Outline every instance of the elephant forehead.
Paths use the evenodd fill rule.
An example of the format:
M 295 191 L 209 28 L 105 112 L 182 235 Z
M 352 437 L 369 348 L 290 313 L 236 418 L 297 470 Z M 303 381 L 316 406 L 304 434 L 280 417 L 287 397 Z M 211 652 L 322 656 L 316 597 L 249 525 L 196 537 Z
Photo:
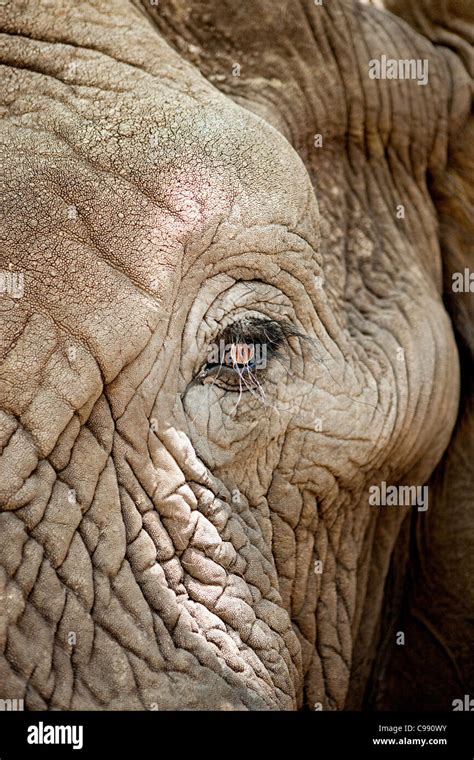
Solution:
M 162 319 L 164 332 L 183 276 L 195 263 L 196 280 L 206 277 L 212 269 L 212 255 L 202 266 L 199 260 L 224 220 L 229 238 L 259 228 L 258 246 L 249 234 L 240 249 L 265 251 L 265 228 L 270 257 L 276 223 L 284 230 L 297 229 L 304 240 L 311 236 L 306 227 L 317 226 L 317 204 L 301 162 L 286 141 L 268 126 L 259 134 L 257 118 L 233 106 L 223 107 L 220 95 L 205 107 L 186 95 L 172 97 L 151 78 L 137 79 L 134 92 L 123 80 L 121 93 L 78 88 L 74 90 L 36 72 L 22 71 L 17 75 L 15 104 L 6 118 L 6 146 L 3 151 L 7 179 L 4 206 L 8 220 L 8 269 L 25 276 L 25 295 L 6 316 L 5 350 L 13 344 L 31 313 L 45 314 L 68 335 L 68 345 L 78 339 L 98 361 L 105 380 L 109 380 L 146 345 Z M 218 256 L 235 258 L 235 249 L 228 252 L 221 236 Z M 304 214 L 310 196 L 314 214 Z M 306 245 L 304 256 L 311 257 L 315 249 Z
M 207 92 L 205 98 L 174 91 L 149 75 L 132 76 L 128 67 L 114 61 L 108 77 L 120 80 L 120 90 L 79 84 L 75 87 L 36 71 L 22 70 L 7 73 L 16 99 L 5 116 L 7 192 L 13 217 L 29 216 L 35 236 L 40 223 L 44 233 L 54 229 L 64 238 L 72 228 L 77 239 L 81 222 L 112 262 L 133 274 L 134 265 L 142 271 L 159 263 L 179 265 L 179 252 L 233 212 L 241 226 L 280 224 L 308 235 L 306 218 L 314 225 L 318 213 L 304 214 L 309 204 L 316 210 L 316 202 L 305 168 L 294 150 L 282 136 L 256 116 L 231 103 L 216 91 Z

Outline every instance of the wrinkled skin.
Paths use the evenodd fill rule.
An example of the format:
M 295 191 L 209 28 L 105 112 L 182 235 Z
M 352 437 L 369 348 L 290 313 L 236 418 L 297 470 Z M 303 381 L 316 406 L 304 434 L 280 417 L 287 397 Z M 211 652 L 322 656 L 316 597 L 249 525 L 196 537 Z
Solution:
M 161 8 L 123 1 L 80 3 L 12 0 L 5 10 L 2 61 L 2 162 L 6 167 L 6 257 L 2 269 L 25 272 L 24 298 L 1 297 L 2 322 L 0 504 L 0 697 L 23 697 L 29 709 L 263 709 L 400 707 L 409 691 L 420 708 L 433 639 L 447 680 L 433 685 L 428 704 L 447 710 L 473 677 L 468 650 L 474 622 L 472 474 L 461 451 L 472 426 L 471 393 L 465 382 L 472 365 L 472 294 L 449 295 L 451 273 L 467 266 L 473 238 L 473 169 L 469 163 L 473 17 L 467 2 L 425 1 L 411 19 L 410 3 L 394 0 L 390 9 L 408 20 L 351 1 L 256 3 L 259 26 L 240 3 L 170 0 Z M 288 337 L 261 377 L 262 392 L 239 392 L 197 379 L 209 347 L 230 324 L 248 316 L 292 323 L 305 337 Z M 375 508 L 368 503 L 368 488 L 376 482 L 425 484 L 432 475 L 429 511 Z M 370 80 L 367 61 L 381 55 L 429 59 L 431 82 Z M 396 630 L 406 631 L 407 646 L 393 648 Z M 433 610 L 432 594 L 444 603 Z

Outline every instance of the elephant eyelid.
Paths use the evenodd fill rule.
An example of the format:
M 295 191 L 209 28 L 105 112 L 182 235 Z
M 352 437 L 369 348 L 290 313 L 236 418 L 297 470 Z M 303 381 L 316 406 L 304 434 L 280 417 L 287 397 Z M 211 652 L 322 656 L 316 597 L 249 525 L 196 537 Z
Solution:
M 303 332 L 290 322 L 286 320 L 276 320 L 251 317 L 239 320 L 231 324 L 218 337 L 228 343 L 239 344 L 265 345 L 269 353 L 276 353 L 279 347 L 292 337 L 304 338 L 308 337 Z

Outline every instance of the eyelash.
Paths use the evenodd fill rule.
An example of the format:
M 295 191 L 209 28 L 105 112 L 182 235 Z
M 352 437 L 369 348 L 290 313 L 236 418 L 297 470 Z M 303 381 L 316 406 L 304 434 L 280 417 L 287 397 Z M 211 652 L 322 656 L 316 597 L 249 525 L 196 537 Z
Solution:
M 276 322 L 272 320 L 247 320 L 243 322 L 236 322 L 229 326 L 219 337 L 217 343 L 211 344 L 208 353 L 209 358 L 212 346 L 214 350 L 213 361 L 207 361 L 203 366 L 198 376 L 202 383 L 213 377 L 213 383 L 226 390 L 243 392 L 251 391 L 260 386 L 260 380 L 262 373 L 266 368 L 268 361 L 273 357 L 281 354 L 280 349 L 290 336 L 301 336 L 298 330 L 289 323 Z M 230 357 L 231 363 L 225 363 Z M 217 356 L 215 350 L 218 345 Z

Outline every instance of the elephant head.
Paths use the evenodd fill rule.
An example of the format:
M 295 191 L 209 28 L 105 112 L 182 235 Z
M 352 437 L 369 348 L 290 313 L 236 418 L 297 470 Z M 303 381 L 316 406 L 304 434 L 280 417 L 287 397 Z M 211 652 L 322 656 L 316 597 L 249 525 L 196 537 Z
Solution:
M 412 20 L 408 2 L 392 2 L 396 15 L 348 0 L 244 3 L 172 0 L 163 5 L 116 0 L 86 4 L 63 0 L 42 0 L 32 6 L 13 0 L 4 9 L 2 95 L 7 240 L 2 297 L 0 512 L 1 697 L 23 697 L 29 709 L 276 709 L 361 707 L 392 659 L 376 654 L 381 643 L 387 653 L 400 609 L 393 602 L 406 577 L 408 523 L 426 520 L 443 536 L 449 507 L 433 497 L 425 514 L 408 505 L 384 509 L 369 502 L 373 485 L 418 487 L 426 484 L 447 448 L 457 418 L 468 407 L 460 400 L 460 346 L 469 367 L 473 325 L 469 293 L 443 301 L 451 273 L 464 264 L 472 235 L 472 171 L 465 173 L 473 76 L 468 45 L 474 22 L 467 4 L 451 3 L 452 30 L 445 23 L 447 2 L 422 3 Z M 372 60 L 427 60 L 428 80 L 370 75 Z M 458 527 L 469 531 L 468 509 L 460 511 Z

